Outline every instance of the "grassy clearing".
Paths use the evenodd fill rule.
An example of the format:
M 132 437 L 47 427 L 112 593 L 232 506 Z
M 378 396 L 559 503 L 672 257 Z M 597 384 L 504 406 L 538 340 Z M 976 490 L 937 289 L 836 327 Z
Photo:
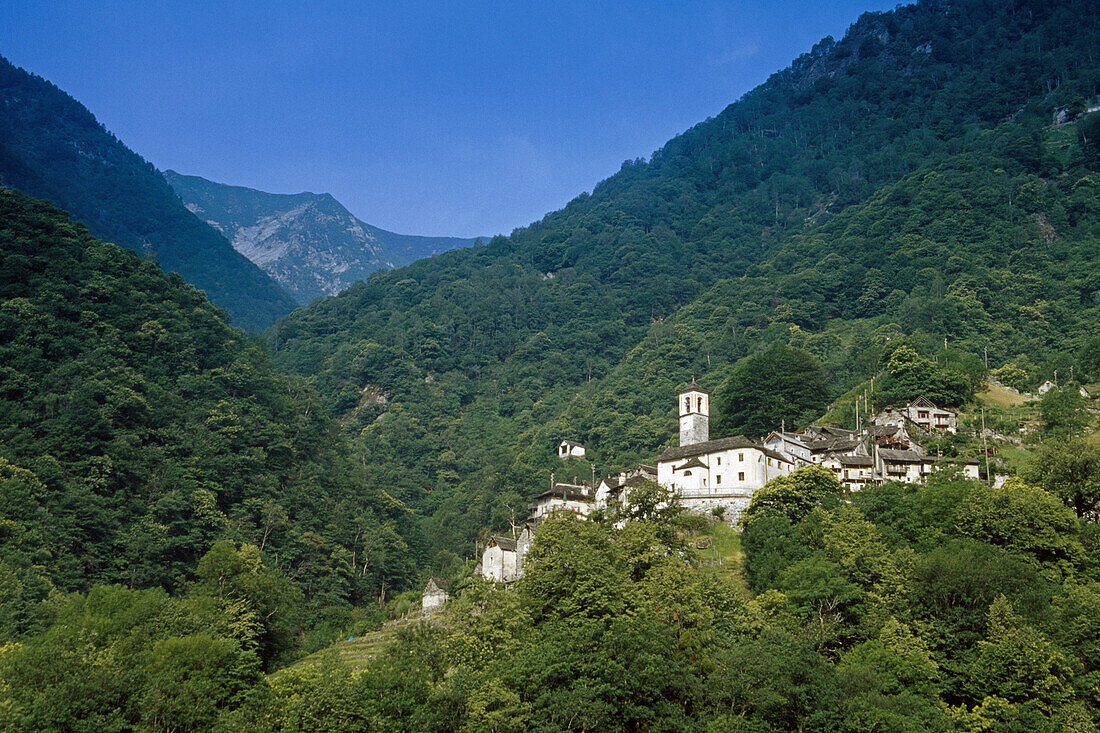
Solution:
M 981 401 L 987 404 L 1005 408 L 1009 408 L 1018 407 L 1035 400 L 1016 391 L 992 384 L 986 384 L 983 390 L 977 393 L 977 398 Z
M 1024 447 L 1017 447 L 1005 446 L 998 449 L 998 457 L 1004 460 L 1006 465 L 1010 472 L 1016 473 L 1034 457 L 1034 452 Z
M 743 573 L 744 553 L 742 549 L 740 533 L 724 523 L 716 523 L 711 525 L 700 534 L 690 540 L 695 544 L 697 556 L 704 567 L 710 567 L 720 579 L 736 584 L 747 592 L 747 586 Z M 704 544 L 707 546 L 699 549 L 698 544 Z M 699 541 L 706 537 L 708 541 Z

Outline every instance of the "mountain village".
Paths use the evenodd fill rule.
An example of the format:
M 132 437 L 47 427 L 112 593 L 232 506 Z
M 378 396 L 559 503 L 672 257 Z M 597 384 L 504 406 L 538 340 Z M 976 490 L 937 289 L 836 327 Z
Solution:
M 978 459 L 946 459 L 928 453 L 921 445 L 926 438 L 959 431 L 958 414 L 921 396 L 902 407 L 887 406 L 857 430 L 812 425 L 798 432 L 773 431 L 760 442 L 739 436 L 711 440 L 709 436 L 710 394 L 693 380 L 677 397 L 679 420 L 679 446 L 666 449 L 652 465 L 644 465 L 606 477 L 595 484 L 554 482 L 533 501 L 531 517 L 516 527 L 514 538 L 493 534 L 485 545 L 474 573 L 496 582 L 511 583 L 523 574 L 524 558 L 532 543 L 539 521 L 552 514 L 567 514 L 584 520 L 597 510 L 609 511 L 628 504 L 631 489 L 653 482 L 675 493 L 686 511 L 736 524 L 755 493 L 771 480 L 805 466 L 816 465 L 832 471 L 847 492 L 859 491 L 868 485 L 887 482 L 922 483 L 934 471 L 953 466 L 967 478 L 979 479 Z M 585 457 L 585 447 L 574 440 L 562 440 L 556 454 L 563 460 Z

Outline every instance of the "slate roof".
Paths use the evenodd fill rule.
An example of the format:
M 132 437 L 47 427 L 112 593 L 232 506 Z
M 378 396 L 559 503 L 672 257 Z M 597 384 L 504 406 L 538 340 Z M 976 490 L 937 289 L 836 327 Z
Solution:
M 873 465 L 873 461 L 870 456 L 854 455 L 841 455 L 835 457 L 843 466 L 852 466 L 869 467 Z
M 450 581 L 442 578 L 432 576 L 428 581 L 423 592 L 427 592 L 434 585 L 439 590 L 448 591 L 450 586 Z
M 925 459 L 914 451 L 909 450 L 887 449 L 883 448 L 878 451 L 879 455 L 884 462 L 903 463 L 922 463 Z
M 774 431 L 769 434 L 765 440 L 770 440 L 774 436 L 778 436 L 781 440 L 790 442 L 805 446 L 808 444 L 807 436 L 797 433 Z
M 658 462 L 667 462 L 731 449 L 744 448 L 760 451 L 769 457 L 788 463 L 792 462 L 790 458 L 773 450 L 748 439 L 743 436 L 734 436 L 734 437 L 718 439 L 689 445 L 670 448 L 663 452 L 658 458 Z
M 516 540 L 509 538 L 495 535 L 491 537 L 491 543 L 494 543 L 503 550 L 508 551 L 516 551 Z
M 855 437 L 854 431 L 849 430 L 832 426 L 812 426 L 819 434 L 830 436 L 839 439 L 851 439 Z
M 696 467 L 707 468 L 707 467 L 696 455 L 681 466 L 674 467 L 673 471 L 678 471 Z
M 829 452 L 853 450 L 859 446 L 861 441 L 857 439 L 850 439 L 834 438 L 815 441 L 807 444 L 810 450 L 816 452 L 820 452 L 824 451 Z
M 553 488 L 546 491 L 539 495 L 536 500 L 541 500 L 545 498 L 560 498 L 567 501 L 571 500 L 576 501 L 586 501 L 589 499 L 586 486 L 558 483 Z

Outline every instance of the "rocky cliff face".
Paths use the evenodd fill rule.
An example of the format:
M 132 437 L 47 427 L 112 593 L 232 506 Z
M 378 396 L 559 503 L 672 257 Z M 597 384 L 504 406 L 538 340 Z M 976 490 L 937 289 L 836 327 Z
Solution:
M 246 188 L 225 185 L 169 171 L 164 175 L 190 211 L 226 236 L 236 250 L 261 268 L 290 292 L 299 303 L 306 304 L 317 298 L 336 294 L 375 271 L 400 266 L 422 257 L 473 244 L 474 240 L 442 237 L 418 237 L 395 234 L 361 222 L 329 194 L 273 194 Z

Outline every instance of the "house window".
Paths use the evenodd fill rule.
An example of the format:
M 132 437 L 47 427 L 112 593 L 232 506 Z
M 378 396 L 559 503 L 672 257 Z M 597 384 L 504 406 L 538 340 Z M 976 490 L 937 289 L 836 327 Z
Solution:
M 849 478 L 849 470 L 845 469 L 844 472 L 844 478 L 847 479 Z
M 717 475 L 716 480 L 716 484 L 720 484 L 722 480 L 722 479 L 721 475 Z
M 744 455 L 743 453 L 739 453 L 738 456 L 738 460 L 741 462 L 745 461 L 744 460 Z
M 745 480 L 745 476 L 744 472 L 739 472 L 738 475 L 738 479 L 739 481 L 743 481 Z
M 688 471 L 684 471 L 684 475 L 686 476 L 690 476 L 692 475 L 690 470 L 686 470 Z
M 721 465 L 722 460 L 721 456 L 718 456 L 717 459 L 717 465 Z

